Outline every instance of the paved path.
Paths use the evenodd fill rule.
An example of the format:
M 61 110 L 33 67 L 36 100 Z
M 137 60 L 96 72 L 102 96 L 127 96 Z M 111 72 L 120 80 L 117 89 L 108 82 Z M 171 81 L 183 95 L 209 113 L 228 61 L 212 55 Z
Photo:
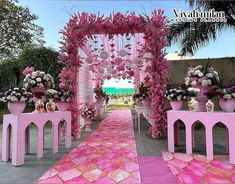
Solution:
M 51 168 L 38 180 L 37 184 L 47 183 L 45 184 L 62 183 L 69 183 L 90 184 L 88 183 L 97 184 L 111 184 L 115 183 L 126 184 L 137 184 L 141 183 L 137 153 L 131 113 L 129 110 L 115 110 L 108 117 L 104 119 L 94 133 L 93 133 L 86 139 L 70 152 L 66 155 Z

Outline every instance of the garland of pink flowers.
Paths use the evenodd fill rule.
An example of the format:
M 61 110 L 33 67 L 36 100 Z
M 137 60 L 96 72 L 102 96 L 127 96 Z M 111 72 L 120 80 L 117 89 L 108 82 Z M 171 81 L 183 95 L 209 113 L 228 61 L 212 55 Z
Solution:
M 143 53 L 148 52 L 152 54 L 152 58 L 148 60 L 149 64 L 145 72 L 148 74 L 144 81 L 151 86 L 151 101 L 152 110 L 151 117 L 155 120 L 155 124 L 149 131 L 153 138 L 157 138 L 160 137 L 165 128 L 165 119 L 163 99 L 163 95 L 167 82 L 167 73 L 168 63 L 164 58 L 165 54 L 161 51 L 166 45 L 165 38 L 167 34 L 166 19 L 163 15 L 163 11 L 159 10 L 153 10 L 152 17 L 146 16 L 138 16 L 133 12 L 126 14 L 117 13 L 113 14 L 108 17 L 93 14 L 89 14 L 84 12 L 80 14 L 74 14 L 61 32 L 62 38 L 59 56 L 59 62 L 63 63 L 65 66 L 61 72 L 60 76 L 60 87 L 69 89 L 74 92 L 75 95 L 71 109 L 73 117 L 72 128 L 73 136 L 78 138 L 79 132 L 79 126 L 77 122 L 78 114 L 79 116 L 77 97 L 77 75 L 79 68 L 82 64 L 82 62 L 79 58 L 78 49 L 83 47 L 87 42 L 88 38 L 90 38 L 95 34 L 102 34 L 113 35 L 118 34 L 122 35 L 130 33 L 144 33 L 145 44 L 144 46 Z
M 155 125 L 149 128 L 149 133 L 153 138 L 157 138 L 161 137 L 163 131 L 166 130 L 166 115 L 164 111 L 164 103 L 163 98 L 165 89 L 168 82 L 167 77 L 167 71 L 169 64 L 164 57 L 166 52 L 161 51 L 168 45 L 165 38 L 169 30 L 166 27 L 166 18 L 162 14 L 163 12 L 158 11 L 154 11 L 152 16 L 149 20 L 146 26 L 144 40 L 145 38 L 145 43 L 144 48 L 145 52 L 150 52 L 152 56 L 150 60 L 150 64 L 145 71 L 149 73 L 145 79 L 146 84 L 149 84 L 151 93 L 151 105 L 152 109 L 151 116 L 155 121 Z

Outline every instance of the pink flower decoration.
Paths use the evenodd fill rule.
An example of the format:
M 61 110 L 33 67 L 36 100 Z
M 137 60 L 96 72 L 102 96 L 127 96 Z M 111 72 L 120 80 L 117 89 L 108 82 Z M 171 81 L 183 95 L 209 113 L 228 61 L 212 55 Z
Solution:
M 120 72 L 121 71 L 125 70 L 125 68 L 124 64 L 120 64 L 120 66 L 119 64 L 117 68 Z
M 146 74 L 144 80 L 145 84 L 150 86 L 152 104 L 151 102 L 152 109 L 151 116 L 155 121 L 154 126 L 149 129 L 150 135 L 154 138 L 159 138 L 166 127 L 166 117 L 164 112 L 163 95 L 167 82 L 167 70 L 169 66 L 168 62 L 164 58 L 165 54 L 162 50 L 167 46 L 166 37 L 168 33 L 168 28 L 166 24 L 167 21 L 162 10 L 153 10 L 151 17 L 142 16 L 138 16 L 133 12 L 125 14 L 117 13 L 113 14 L 109 17 L 106 18 L 99 15 L 84 13 L 86 12 L 74 14 L 69 21 L 61 31 L 62 37 L 61 45 L 58 60 L 66 66 L 61 72 L 60 76 L 60 88 L 68 88 L 77 95 L 76 91 L 78 82 L 76 77 L 80 67 L 83 63 L 79 58 L 78 47 L 82 48 L 87 41 L 87 37 L 91 37 L 93 34 L 97 34 L 105 32 L 112 39 L 114 34 L 140 33 L 144 33 L 145 44 L 144 42 L 141 54 L 150 52 L 152 57 L 147 60 L 150 66 L 145 73 Z M 75 138 L 79 137 L 79 127 L 77 120 L 79 113 L 77 107 L 77 98 L 75 94 L 71 107 L 72 114 L 73 118 L 72 123 L 72 131 Z M 109 74 L 106 78 L 117 77 L 121 77 L 121 74 L 116 72 L 116 69 L 122 72 L 125 68 L 121 58 L 117 58 L 114 62 L 118 67 L 113 69 L 108 69 Z M 134 75 L 132 71 L 137 70 L 136 65 L 128 65 L 132 70 L 127 73 L 129 78 Z M 90 71 L 98 71 L 100 66 L 96 65 L 90 65 Z M 142 65 L 143 64 L 138 60 L 138 64 Z M 85 62 L 91 62 L 90 60 Z
M 26 67 L 23 71 L 23 75 L 31 74 L 34 70 L 34 68 L 32 67 Z

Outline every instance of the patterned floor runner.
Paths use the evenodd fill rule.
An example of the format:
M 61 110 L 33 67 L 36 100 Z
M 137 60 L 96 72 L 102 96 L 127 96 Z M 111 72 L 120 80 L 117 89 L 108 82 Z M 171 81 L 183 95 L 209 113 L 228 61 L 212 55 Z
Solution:
M 175 175 L 177 180 L 179 183 L 190 184 L 226 184 L 235 183 L 235 165 L 227 163 L 226 161 L 223 161 L 224 157 L 222 156 L 216 157 L 214 161 L 208 160 L 207 161 L 206 156 L 200 155 L 190 155 L 181 153 L 177 153 L 163 152 L 163 159 L 168 162 L 168 166 L 173 175 Z
M 44 174 L 37 182 L 39 184 L 51 184 L 55 183 L 60 184 L 72 184 L 76 183 L 83 184 L 113 184 L 117 183 L 124 184 L 137 184 L 141 183 L 140 178 L 140 174 L 133 128 L 131 112 L 128 110 L 115 110 L 108 117 L 103 120 L 95 132 L 94 132 L 85 140 L 70 152 L 66 155 Z

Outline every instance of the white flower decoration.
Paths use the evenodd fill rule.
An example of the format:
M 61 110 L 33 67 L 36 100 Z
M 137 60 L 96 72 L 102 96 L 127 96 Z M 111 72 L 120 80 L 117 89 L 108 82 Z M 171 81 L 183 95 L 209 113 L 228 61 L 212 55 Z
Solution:
M 207 86 L 208 84 L 207 85 L 207 80 L 203 80 L 202 82 L 202 86 Z
M 205 75 L 201 72 L 199 72 L 198 75 L 199 77 L 203 77 Z

